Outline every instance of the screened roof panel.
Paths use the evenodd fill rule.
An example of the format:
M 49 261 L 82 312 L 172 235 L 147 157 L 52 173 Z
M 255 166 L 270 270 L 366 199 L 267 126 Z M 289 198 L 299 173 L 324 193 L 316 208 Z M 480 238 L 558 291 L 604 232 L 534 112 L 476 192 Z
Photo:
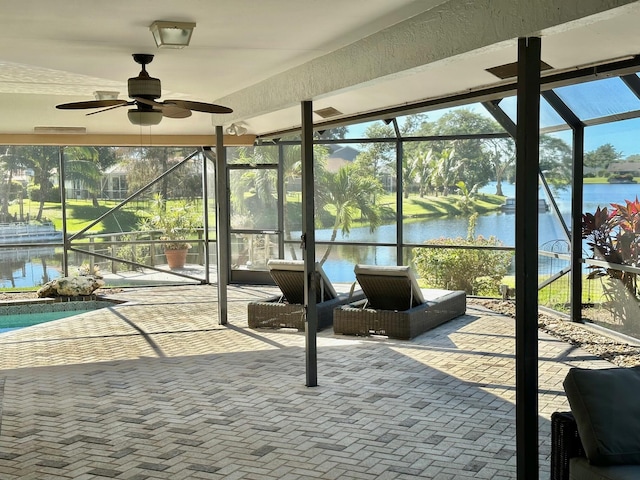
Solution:
M 562 129 L 569 128 L 560 116 L 543 97 L 540 97 L 540 126 L 542 130 L 551 128 L 558 129 Z M 517 124 L 517 102 L 516 95 L 502 99 L 498 104 L 515 124 Z
M 640 110 L 640 100 L 624 83 L 619 77 L 613 77 L 600 80 L 557 88 L 553 90 L 573 112 L 583 121 L 630 112 L 636 110 Z
M 349 125 L 348 126 L 343 138 L 348 139 L 373 138 L 392 138 L 396 136 L 393 125 L 382 120 L 376 120 L 372 121 Z M 323 137 L 325 138 L 331 138 L 331 132 L 336 129 L 327 130 L 329 137 Z
M 434 127 L 430 133 L 424 130 L 420 133 L 427 134 L 461 134 L 504 133 L 504 129 L 496 122 L 494 118 L 480 102 L 458 106 L 439 109 L 426 112 L 426 122 L 433 123 Z M 478 117 L 482 117 L 487 121 L 478 121 Z M 406 117 L 398 117 L 399 120 Z

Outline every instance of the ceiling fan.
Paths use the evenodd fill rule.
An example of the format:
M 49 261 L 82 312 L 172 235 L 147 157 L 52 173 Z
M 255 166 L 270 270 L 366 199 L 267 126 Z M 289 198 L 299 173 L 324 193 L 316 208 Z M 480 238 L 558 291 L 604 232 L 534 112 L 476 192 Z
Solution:
M 125 106 L 133 106 L 137 107 L 128 110 L 128 118 L 132 124 L 146 126 L 159 124 L 162 117 L 175 118 L 186 118 L 192 115 L 192 111 L 216 114 L 232 113 L 232 109 L 218 105 L 194 101 L 176 99 L 161 101 L 157 101 L 161 96 L 161 83 L 159 79 L 151 77 L 146 70 L 146 66 L 153 60 L 154 54 L 133 54 L 134 61 L 143 67 L 138 76 L 128 79 L 128 94 L 132 101 L 116 99 L 97 100 L 60 104 L 55 107 L 59 109 L 90 109 L 101 108 L 101 110 L 86 114 L 90 115 Z

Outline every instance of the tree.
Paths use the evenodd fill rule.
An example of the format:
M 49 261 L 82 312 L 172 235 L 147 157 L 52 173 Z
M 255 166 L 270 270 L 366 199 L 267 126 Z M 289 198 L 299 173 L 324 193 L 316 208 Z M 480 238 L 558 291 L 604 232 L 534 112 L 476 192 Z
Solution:
M 316 201 L 321 208 L 328 211 L 334 215 L 334 221 L 330 241 L 334 242 L 337 237 L 338 231 L 341 231 L 343 236 L 348 236 L 353 223 L 358 215 L 368 221 L 371 232 L 381 225 L 384 209 L 371 200 L 383 192 L 383 186 L 377 178 L 360 174 L 356 174 L 354 165 L 343 166 L 337 173 L 326 172 L 320 179 L 316 194 Z M 319 262 L 322 264 L 327 260 L 332 248 L 330 244 Z
M 540 135 L 540 141 L 539 166 L 549 184 L 556 188 L 563 188 L 571 183 L 572 175 L 572 171 L 571 167 L 572 163 L 571 147 L 562 139 L 549 135 Z
M 91 195 L 93 206 L 98 207 L 99 205 L 97 198 L 100 188 L 100 182 L 102 175 L 99 165 L 99 151 L 93 147 L 68 147 L 64 149 L 65 161 L 65 180 L 80 180 Z
M 584 153 L 584 166 L 599 169 L 607 169 L 611 163 L 622 159 L 622 152 L 619 152 L 611 143 L 606 143 L 591 151 Z
M 320 140 L 337 139 L 345 139 L 348 132 L 348 126 L 337 126 L 339 127 L 334 127 L 330 129 L 325 130 L 321 132 L 317 132 L 317 136 Z
M 417 180 L 419 184 L 419 195 L 421 198 L 425 196 L 430 185 L 430 173 L 435 169 L 435 157 L 431 148 L 419 151 L 416 153 L 417 157 Z
M 433 168 L 429 177 L 429 182 L 437 192 L 441 192 L 445 196 L 449 194 L 450 188 L 454 186 L 458 180 L 461 167 L 461 162 L 456 155 L 453 148 L 449 148 L 431 154 Z
M 120 157 L 126 156 L 124 162 L 127 167 L 127 185 L 130 193 L 137 191 L 159 177 L 171 167 L 180 162 L 194 151 L 193 149 L 178 147 L 145 147 L 128 150 L 122 150 L 118 152 Z M 169 199 L 175 197 L 195 198 L 201 196 L 201 178 L 199 172 L 185 167 L 172 171 L 170 177 L 165 176 L 156 186 L 154 190 L 159 192 L 163 198 Z
M 432 147 L 435 153 L 441 153 L 444 149 L 455 150 L 459 163 L 458 172 L 458 179 L 464 181 L 471 189 L 483 186 L 492 179 L 492 165 L 484 148 L 485 139 L 478 138 L 464 139 L 434 141 Z M 461 135 L 502 132 L 501 127 L 494 121 L 469 109 L 461 108 L 446 113 L 434 122 L 428 123 L 423 123 L 420 133 L 424 135 Z
M 394 143 L 386 142 L 376 142 L 372 143 L 361 144 L 360 146 L 363 151 L 357 156 L 354 163 L 359 171 L 377 178 L 381 178 L 385 173 L 395 177 L 396 153 L 396 147 Z M 426 118 L 423 114 L 405 116 L 398 128 L 401 136 L 404 137 L 415 135 Z M 375 122 L 366 129 L 365 134 L 367 138 L 396 138 L 396 132 L 392 124 L 387 124 L 379 122 Z M 411 146 L 405 152 L 403 160 L 404 165 L 408 169 L 404 172 L 410 174 L 416 163 L 416 159 L 411 156 Z M 407 180 L 405 177 L 405 184 L 408 185 Z
M 487 157 L 493 168 L 496 184 L 496 195 L 503 196 L 502 186 L 502 182 L 506 179 L 507 173 L 515 164 L 515 143 L 510 139 L 500 138 L 494 139 L 485 139 L 484 144 L 487 151 Z
M 21 164 L 20 157 L 15 154 L 16 146 L 7 146 L 3 155 L 0 155 L 0 172 L 2 183 L 0 186 L 0 190 L 2 194 L 0 212 L 0 219 L 4 218 L 6 222 L 10 214 L 8 209 L 13 185 L 13 175 L 16 170 L 20 168 Z
M 388 142 L 378 142 L 374 143 L 361 144 L 361 152 L 354 161 L 357 169 L 365 175 L 380 179 L 385 174 L 394 175 L 396 156 L 395 144 Z M 395 137 L 395 133 L 391 125 L 387 125 L 377 122 L 366 128 L 365 135 L 369 138 L 386 138 Z
M 34 173 L 33 180 L 34 185 L 39 187 L 39 206 L 36 220 L 41 221 L 44 208 L 44 204 L 52 187 L 51 178 L 59 167 L 59 160 L 60 152 L 59 147 L 47 146 L 20 146 L 16 148 L 15 153 L 20 159 L 22 165 L 32 169 Z
M 258 227 L 273 228 L 275 217 L 269 216 L 269 212 L 276 213 L 277 187 L 276 189 L 277 173 L 274 169 L 255 169 L 257 170 L 240 171 L 238 176 L 231 180 L 231 200 L 237 214 L 235 218 L 240 220 L 252 228 Z M 237 163 L 250 164 L 279 164 L 279 148 L 272 146 L 262 146 L 260 147 L 240 147 L 237 151 Z M 300 180 L 302 163 L 300 145 L 289 145 L 282 148 L 283 173 L 285 188 L 289 185 L 295 184 Z M 292 205 L 300 206 L 294 202 L 289 202 L 285 197 L 283 210 L 284 220 L 284 238 L 289 246 L 291 258 L 296 260 L 297 256 L 295 245 L 291 243 L 291 231 L 301 228 L 294 219 L 301 218 L 301 208 L 297 213 Z M 314 152 L 315 161 L 314 170 L 316 177 L 323 177 L 325 169 L 325 159 L 327 155 L 327 147 L 320 145 L 314 145 Z M 260 218 L 256 219 L 253 214 L 257 212 Z

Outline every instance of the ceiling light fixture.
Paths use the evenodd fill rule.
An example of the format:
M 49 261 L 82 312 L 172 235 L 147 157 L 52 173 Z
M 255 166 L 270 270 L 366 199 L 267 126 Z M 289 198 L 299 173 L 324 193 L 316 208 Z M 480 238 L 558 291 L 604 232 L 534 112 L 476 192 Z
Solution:
M 247 128 L 243 126 L 238 124 L 233 123 L 226 129 L 226 133 L 229 135 L 234 135 L 239 136 L 243 135 L 247 133 Z
M 133 125 L 148 126 L 156 125 L 160 123 L 163 117 L 162 110 L 158 109 L 143 110 L 137 109 L 131 109 L 127 111 L 128 115 L 128 119 Z
M 94 96 L 96 100 L 117 100 L 118 98 L 119 92 L 117 91 L 94 91 Z
M 149 28 L 153 35 L 156 44 L 158 48 L 171 48 L 178 49 L 183 48 L 189 45 L 192 34 L 196 24 L 192 22 L 154 21 Z

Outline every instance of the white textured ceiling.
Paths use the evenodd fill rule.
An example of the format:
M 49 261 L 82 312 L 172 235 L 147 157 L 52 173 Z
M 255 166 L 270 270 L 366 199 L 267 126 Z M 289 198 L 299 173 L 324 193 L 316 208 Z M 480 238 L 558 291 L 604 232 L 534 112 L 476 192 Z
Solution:
M 517 36 L 543 35 L 543 59 L 555 68 L 563 69 L 640 53 L 640 6 L 638 1 L 620 0 L 368 0 L 215 0 L 108 0 L 2 0 L 0 15 L 0 133 L 32 133 L 35 126 L 84 127 L 91 134 L 213 134 L 215 125 L 241 121 L 256 135 L 298 126 L 301 100 L 313 100 L 315 110 L 329 106 L 350 115 L 497 84 L 498 80 L 484 69 L 516 60 Z M 130 55 L 134 53 L 154 53 L 156 58 L 148 67 L 149 74 L 162 80 L 163 98 L 180 98 L 224 104 L 235 110 L 228 116 L 195 113 L 189 119 L 164 119 L 159 126 L 141 128 L 129 124 L 124 107 L 87 117 L 82 111 L 55 110 L 55 104 L 92 99 L 95 90 L 116 90 L 126 99 L 126 81 L 141 70 Z M 180 50 L 156 49 L 148 26 L 156 19 L 197 22 L 190 47 Z

